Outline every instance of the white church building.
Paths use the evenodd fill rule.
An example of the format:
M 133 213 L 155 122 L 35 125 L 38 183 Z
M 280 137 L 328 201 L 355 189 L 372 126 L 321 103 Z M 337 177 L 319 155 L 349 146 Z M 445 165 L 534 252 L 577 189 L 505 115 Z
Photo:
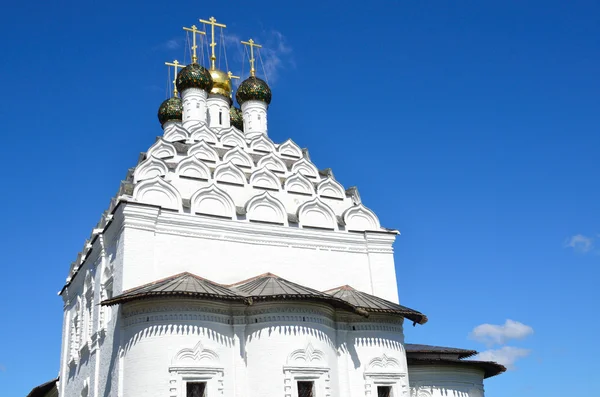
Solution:
M 177 73 L 175 94 L 161 104 L 158 114 L 163 131 L 152 146 L 142 153 L 72 265 L 60 295 L 65 302 L 60 367 L 57 379 L 34 388 L 28 396 L 95 397 L 480 397 L 484 395 L 483 380 L 506 370 L 500 364 L 468 360 L 476 351 L 405 343 L 403 326 L 427 323 L 427 315 L 399 304 L 393 246 L 399 231 L 383 227 L 377 215 L 361 199 L 357 188 L 341 186 L 330 169 L 321 170 L 311 160 L 308 152 L 293 141 L 273 142 L 268 135 L 268 111 L 272 91 L 266 82 L 255 75 L 253 54 L 251 75 L 232 93 L 231 73 L 198 64 L 196 58 Z M 233 107 L 234 95 L 241 108 Z M 250 54 L 257 45 L 250 41 Z

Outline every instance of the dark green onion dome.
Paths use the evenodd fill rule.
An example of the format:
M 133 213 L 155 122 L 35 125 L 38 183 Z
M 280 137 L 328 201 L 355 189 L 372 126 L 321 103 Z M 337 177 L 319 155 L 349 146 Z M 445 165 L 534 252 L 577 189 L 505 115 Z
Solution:
M 243 131 L 243 115 L 240 109 L 236 107 L 232 106 L 230 108 L 230 121 L 231 125 L 237 128 L 238 130 Z
M 182 121 L 183 106 L 180 97 L 171 97 L 163 102 L 160 106 L 158 112 L 158 119 L 163 126 L 167 121 Z
M 189 88 L 198 88 L 210 93 L 213 86 L 213 80 L 208 70 L 202 66 L 196 63 L 193 63 L 188 65 L 179 72 L 177 76 L 177 89 L 181 92 Z
M 265 102 L 267 105 L 270 104 L 272 95 L 269 87 L 266 82 L 261 79 L 254 76 L 252 76 L 247 79 L 241 83 L 237 90 L 236 94 L 236 98 L 240 106 L 245 102 L 251 100 L 257 100 Z

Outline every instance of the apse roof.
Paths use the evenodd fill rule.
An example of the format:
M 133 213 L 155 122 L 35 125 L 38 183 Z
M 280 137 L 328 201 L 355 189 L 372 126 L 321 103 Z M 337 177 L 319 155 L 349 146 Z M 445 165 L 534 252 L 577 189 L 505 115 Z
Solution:
M 436 346 L 420 344 L 405 344 L 405 349 L 407 353 L 420 353 L 447 354 L 458 355 L 459 359 L 470 357 L 478 353 L 476 350 L 471 350 L 449 347 Z
M 481 368 L 484 372 L 484 378 L 493 377 L 506 371 L 506 367 L 495 362 L 487 361 L 465 360 L 460 359 L 438 358 L 415 358 L 407 354 L 407 363 L 409 366 L 426 365 L 450 365 L 454 366 L 458 365 L 463 366 Z
M 34 387 L 31 391 L 27 396 L 28 397 L 42 397 L 44 396 L 53 389 L 56 388 L 56 385 L 59 379 L 60 378 L 56 378 L 52 380 L 38 386 Z
M 330 295 L 348 302 L 357 307 L 373 313 L 393 313 L 402 315 L 402 316 L 420 324 L 424 324 L 428 321 L 427 316 L 417 311 L 378 297 L 355 289 L 347 285 L 339 287 L 324 292 Z

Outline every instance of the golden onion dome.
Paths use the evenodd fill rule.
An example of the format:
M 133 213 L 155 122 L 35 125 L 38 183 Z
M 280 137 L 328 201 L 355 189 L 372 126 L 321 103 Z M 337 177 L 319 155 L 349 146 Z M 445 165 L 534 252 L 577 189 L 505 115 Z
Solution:
M 232 88 L 231 85 L 231 80 L 226 72 L 216 69 L 209 70 L 209 71 L 213 81 L 213 86 L 209 94 L 225 96 L 226 98 L 230 98 Z

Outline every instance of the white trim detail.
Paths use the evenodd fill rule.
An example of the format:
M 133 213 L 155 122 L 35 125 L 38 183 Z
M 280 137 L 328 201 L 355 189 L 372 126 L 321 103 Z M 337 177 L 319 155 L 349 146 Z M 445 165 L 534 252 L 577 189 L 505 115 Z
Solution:
M 211 174 L 209 167 L 197 157 L 193 155 L 190 155 L 179 162 L 176 169 L 176 174 L 180 177 L 185 177 L 210 180 Z
M 177 152 L 175 146 L 170 143 L 165 141 L 160 137 L 159 140 L 152 145 L 147 152 L 147 157 L 151 157 L 151 156 L 162 159 L 176 156 Z
M 212 148 L 206 141 L 202 140 L 188 149 L 188 156 L 195 156 L 202 160 L 208 161 L 217 162 L 219 158 L 217 151 L 213 148 Z
M 298 216 L 300 227 L 314 227 L 337 230 L 337 219 L 334 211 L 317 197 L 312 200 L 304 203 L 298 209 Z
M 194 214 L 200 214 L 224 217 L 231 219 L 235 216 L 235 205 L 231 197 L 224 191 L 214 184 L 200 189 L 193 194 L 190 200 L 191 204 L 191 212 Z
M 250 142 L 250 147 L 253 151 L 264 152 L 275 152 L 276 150 L 275 146 L 272 140 L 265 135 L 261 135 Z
M 182 201 L 180 193 L 177 189 L 162 178 L 158 176 L 154 178 L 142 181 L 134 187 L 133 196 L 135 201 L 159 206 L 163 208 L 181 211 L 181 205 Z
M 211 396 L 222 396 L 224 392 L 224 368 L 215 366 L 219 359 L 217 353 L 212 350 L 204 348 L 201 342 L 198 342 L 194 348 L 185 348 L 179 351 L 172 360 L 172 364 L 169 368 L 170 377 L 169 382 L 170 397 L 186 397 L 186 384 L 189 382 L 206 382 L 206 395 Z
M 217 166 L 213 173 L 213 177 L 216 181 L 234 184 L 239 185 L 246 185 L 246 177 L 243 171 L 231 162 L 227 162 Z
M 318 180 L 318 170 L 315 165 L 305 158 L 302 158 L 293 164 L 291 169 L 292 173 L 300 173 L 305 176 L 314 178 Z
M 245 139 L 241 133 L 236 133 L 234 129 L 223 134 L 220 138 L 220 142 L 222 146 L 239 146 L 243 148 L 247 147 Z
M 153 156 L 150 156 L 139 164 L 136 168 L 134 172 L 134 183 L 137 183 L 142 180 L 154 178 L 158 176 L 165 176 L 168 172 L 168 167 L 166 163 L 162 160 Z
M 361 204 L 348 208 L 343 214 L 343 219 L 347 230 L 354 230 L 358 231 L 371 230 L 380 230 L 380 224 L 376 215 L 369 209 L 362 204 Z
M 287 213 L 283 204 L 278 200 L 272 196 L 269 192 L 265 191 L 265 192 L 250 199 L 246 205 L 247 217 L 249 220 L 263 222 L 287 225 Z
M 287 168 L 284 162 L 278 157 L 274 153 L 270 153 L 263 157 L 258 161 L 257 166 L 259 168 L 265 167 L 272 171 L 276 172 L 285 173 Z
M 286 191 L 291 192 L 300 193 L 313 196 L 315 193 L 314 185 L 308 178 L 299 173 L 295 173 L 288 178 L 285 182 L 284 187 Z
M 325 197 L 329 197 L 341 199 L 345 198 L 345 190 L 341 184 L 330 177 L 329 177 L 318 184 L 317 188 L 317 192 L 319 196 Z
M 213 362 L 217 362 L 219 359 L 217 353 L 212 350 L 204 348 L 200 340 L 193 348 L 185 348 L 179 351 L 175 356 L 172 361 L 173 365 L 183 366 L 187 364 L 193 365 L 195 366 L 203 361 Z
M 310 342 L 309 342 L 306 348 L 293 351 L 288 357 L 287 362 L 288 365 L 294 365 L 298 366 L 301 365 L 305 365 L 311 366 L 315 364 L 314 362 L 319 362 L 324 360 L 324 354 L 322 351 L 315 349 Z
M 254 164 L 252 159 L 249 154 L 247 154 L 241 147 L 237 146 L 236 147 L 226 152 L 223 157 L 223 162 L 231 162 L 236 165 L 243 167 L 252 168 Z
M 294 158 L 301 158 L 302 156 L 302 151 L 298 145 L 291 139 L 288 139 L 278 147 L 278 152 L 282 155 Z
M 193 141 L 204 141 L 208 143 L 212 143 L 214 144 L 218 142 L 217 136 L 206 124 L 201 122 L 188 127 L 188 130 Z
M 186 141 L 189 137 L 188 131 L 184 128 L 182 126 L 180 122 L 166 122 L 164 128 L 163 139 L 170 142 L 179 141 Z
M 250 185 L 257 187 L 279 190 L 281 189 L 281 183 L 279 177 L 265 167 L 255 171 L 250 177 Z

